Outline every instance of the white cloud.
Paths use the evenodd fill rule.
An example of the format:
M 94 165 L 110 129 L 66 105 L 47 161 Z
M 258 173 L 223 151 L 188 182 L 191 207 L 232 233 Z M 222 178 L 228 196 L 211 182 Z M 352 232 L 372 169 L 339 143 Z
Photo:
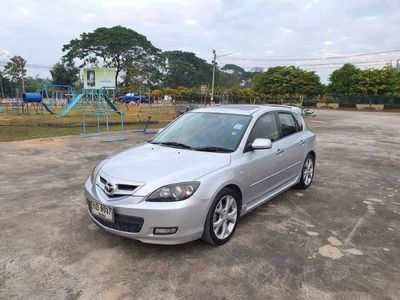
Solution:
M 293 31 L 293 30 L 288 28 L 282 27 L 278 28 L 285 33 L 288 34 L 288 33 L 292 33 Z
M 198 25 L 197 24 L 197 20 L 193 19 L 185 19 L 184 22 L 185 25 L 190 27 Z
M 241 55 L 229 56 L 223 62 L 236 63 L 248 68 L 268 65 L 258 61 L 238 61 L 234 58 L 307 57 L 322 57 L 325 53 L 332 52 L 339 54 L 355 53 L 398 48 L 397 34 L 400 17 L 400 0 L 347 0 L 327 1 L 305 0 L 254 0 L 250 1 L 216 0 L 162 0 L 158 1 L 136 0 L 116 0 L 112 1 L 90 0 L 72 0 L 61 2 L 50 0 L 35 1 L 27 0 L 1 0 L 0 18 L 1 22 L 0 39 L 0 48 L 7 48 L 11 53 L 22 55 L 30 62 L 51 65 L 60 59 L 62 46 L 83 32 L 89 32 L 100 26 L 110 27 L 116 25 L 129 27 L 144 35 L 156 46 L 164 50 L 182 49 L 194 52 L 204 59 L 210 60 L 212 49 L 227 52 L 241 51 Z M 47 10 L 44 16 L 43 7 Z

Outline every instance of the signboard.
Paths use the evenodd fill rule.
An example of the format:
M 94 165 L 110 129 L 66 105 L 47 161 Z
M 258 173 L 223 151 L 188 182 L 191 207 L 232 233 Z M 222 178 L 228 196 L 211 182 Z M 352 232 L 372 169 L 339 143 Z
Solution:
M 84 89 L 95 89 L 110 88 L 110 87 L 114 88 L 116 85 L 115 79 L 116 73 L 116 69 L 114 68 L 92 68 L 88 69 L 84 69 L 83 77 L 84 83 Z

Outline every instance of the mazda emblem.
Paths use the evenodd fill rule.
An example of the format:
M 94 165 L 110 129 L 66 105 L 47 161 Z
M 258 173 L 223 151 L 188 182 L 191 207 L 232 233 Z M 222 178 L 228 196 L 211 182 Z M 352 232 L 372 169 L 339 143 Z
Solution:
M 105 190 L 107 194 L 111 195 L 115 192 L 116 188 L 116 185 L 112 183 L 108 182 L 106 182 L 105 186 Z

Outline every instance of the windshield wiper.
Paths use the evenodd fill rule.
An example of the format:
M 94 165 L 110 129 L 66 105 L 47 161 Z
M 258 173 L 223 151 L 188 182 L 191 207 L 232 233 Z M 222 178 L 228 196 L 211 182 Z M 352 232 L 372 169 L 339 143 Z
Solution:
M 193 148 L 185 144 L 177 142 L 150 142 L 153 144 L 163 145 L 167 146 L 171 146 L 181 148 L 187 149 L 191 149 Z
M 207 146 L 203 147 L 197 147 L 193 149 L 199 151 L 216 152 L 232 152 L 232 150 L 230 149 L 225 148 L 221 147 L 213 146 Z

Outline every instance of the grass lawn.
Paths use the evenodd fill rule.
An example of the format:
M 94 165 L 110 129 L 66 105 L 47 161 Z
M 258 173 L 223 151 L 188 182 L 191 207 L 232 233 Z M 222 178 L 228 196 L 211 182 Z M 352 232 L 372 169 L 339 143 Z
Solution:
M 31 110 L 31 114 L 25 114 L 15 115 L 10 112 L 11 111 L 0 113 L 0 142 L 59 136 L 83 134 L 82 123 L 82 113 L 84 109 L 91 110 L 87 107 L 73 110 L 67 117 L 58 117 L 56 113 L 53 115 L 46 112 L 42 113 L 36 113 Z M 177 117 L 174 107 L 162 107 L 134 106 L 128 110 L 124 107 L 120 107 L 124 114 L 124 126 L 125 130 L 140 129 L 139 120 L 147 120 L 148 116 L 151 116 L 151 123 L 149 128 L 158 128 L 164 126 Z M 117 113 L 110 113 L 110 131 L 116 131 L 120 130 L 119 122 L 120 118 Z M 96 132 L 96 119 L 93 115 L 92 117 L 87 118 L 88 132 Z M 102 131 L 105 131 L 104 118 L 101 118 Z M 55 112 L 61 112 L 61 109 Z

